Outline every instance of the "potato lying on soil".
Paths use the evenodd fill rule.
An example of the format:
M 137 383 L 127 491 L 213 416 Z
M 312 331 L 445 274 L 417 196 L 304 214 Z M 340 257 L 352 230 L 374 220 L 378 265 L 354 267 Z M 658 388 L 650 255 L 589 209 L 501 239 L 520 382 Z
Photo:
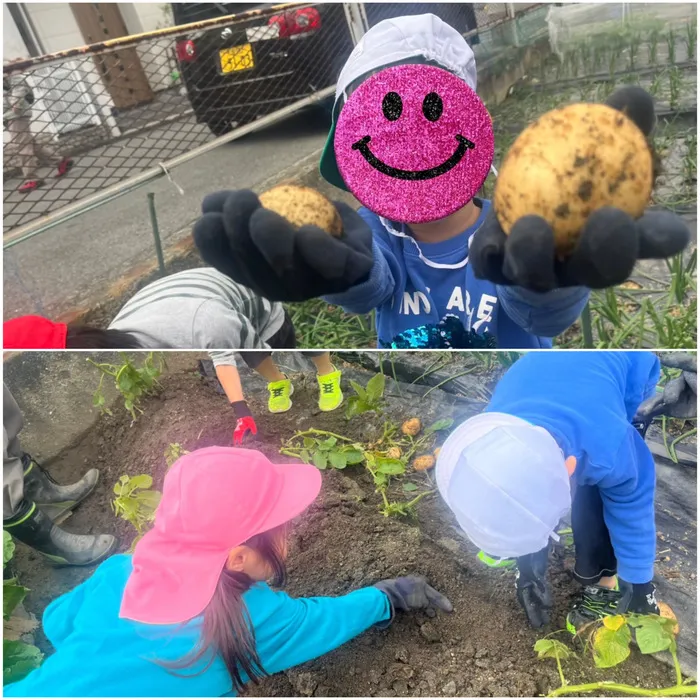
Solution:
M 288 184 L 277 186 L 258 196 L 262 206 L 277 213 L 285 218 L 289 223 L 298 228 L 305 225 L 315 225 L 335 237 L 339 237 L 342 233 L 342 222 L 338 212 L 332 203 L 323 195 L 311 188 Z
M 592 212 L 604 206 L 620 208 L 634 218 L 640 217 L 648 204 L 653 185 L 653 157 L 645 136 L 632 120 L 614 108 L 599 104 L 574 104 L 548 112 L 524 130 L 515 141 L 504 161 L 496 182 L 493 207 L 504 233 L 509 234 L 516 221 L 525 215 L 538 215 L 548 221 L 554 230 L 556 251 L 561 258 L 572 252 L 585 221 Z
M 415 458 L 412 464 L 413 468 L 418 471 L 423 471 L 435 467 L 435 458 L 431 455 L 422 455 Z
M 658 605 L 661 617 L 669 619 L 677 620 L 677 619 L 673 611 L 669 605 L 663 602 L 658 602 L 657 605 Z M 673 629 L 673 635 L 678 635 L 680 628 L 677 623 Z
M 402 454 L 400 448 L 395 446 L 396 447 L 391 447 L 387 452 L 387 457 L 393 459 L 400 459 Z
M 421 423 L 419 418 L 415 417 L 404 421 L 401 427 L 401 431 L 404 435 L 409 436 L 416 436 L 420 432 L 421 428 Z

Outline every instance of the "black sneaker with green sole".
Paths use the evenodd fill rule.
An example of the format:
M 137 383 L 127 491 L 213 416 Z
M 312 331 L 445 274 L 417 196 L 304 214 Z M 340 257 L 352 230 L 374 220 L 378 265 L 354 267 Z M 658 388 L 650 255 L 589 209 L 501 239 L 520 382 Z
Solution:
M 617 606 L 622 596 L 620 591 L 597 586 L 585 586 L 581 598 L 573 607 L 571 611 L 567 616 L 566 625 L 569 632 L 575 635 L 582 627 L 608 616 L 617 615 Z

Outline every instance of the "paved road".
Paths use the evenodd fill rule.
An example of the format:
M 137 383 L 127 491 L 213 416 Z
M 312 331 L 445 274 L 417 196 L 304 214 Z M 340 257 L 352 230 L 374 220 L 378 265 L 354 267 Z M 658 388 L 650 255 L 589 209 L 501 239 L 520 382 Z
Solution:
M 184 197 L 165 178 L 5 251 L 3 267 L 4 320 L 27 312 L 55 316 L 97 295 L 137 263 L 155 259 L 146 197 L 147 191 L 155 192 L 160 228 L 165 244 L 174 242 L 173 234 L 184 227 L 196 217 L 203 194 L 220 189 L 250 187 L 290 167 L 323 145 L 329 127 L 328 116 L 318 108 L 298 114 L 281 123 L 223 146 L 175 170 L 172 176 L 185 191 Z

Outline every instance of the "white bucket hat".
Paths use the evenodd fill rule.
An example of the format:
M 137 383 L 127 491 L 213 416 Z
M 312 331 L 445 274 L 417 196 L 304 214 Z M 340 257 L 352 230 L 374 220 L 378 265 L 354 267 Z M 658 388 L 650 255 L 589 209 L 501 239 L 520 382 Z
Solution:
M 440 494 L 455 515 L 460 526 L 475 545 L 493 557 L 514 558 L 537 552 L 546 546 L 550 537 L 557 539 L 556 527 L 571 508 L 571 490 L 563 452 L 549 432 L 514 416 L 495 412 L 481 414 L 465 421 L 451 434 L 441 449 L 436 466 L 436 480 Z

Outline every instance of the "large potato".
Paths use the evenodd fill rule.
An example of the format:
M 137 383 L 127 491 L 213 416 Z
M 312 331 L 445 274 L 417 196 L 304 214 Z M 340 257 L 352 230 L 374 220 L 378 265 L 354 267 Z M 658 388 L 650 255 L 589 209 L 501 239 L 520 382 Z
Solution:
M 653 166 L 652 155 L 644 135 L 634 123 L 620 111 L 602 104 L 573 104 L 547 113 L 525 129 L 518 137 L 505 158 L 496 183 L 494 198 L 495 213 L 501 226 L 508 235 L 517 219 L 527 215 L 539 215 L 550 223 L 554 231 L 556 249 L 561 258 L 572 252 L 585 221 L 592 212 L 604 206 L 615 206 L 637 219 L 648 205 L 653 185 Z
M 342 232 L 342 222 L 334 205 L 323 195 L 311 188 L 291 184 L 289 185 L 279 185 L 260 195 L 259 199 L 263 207 L 274 211 L 282 216 L 294 226 L 315 225 L 335 237 L 339 237 Z

